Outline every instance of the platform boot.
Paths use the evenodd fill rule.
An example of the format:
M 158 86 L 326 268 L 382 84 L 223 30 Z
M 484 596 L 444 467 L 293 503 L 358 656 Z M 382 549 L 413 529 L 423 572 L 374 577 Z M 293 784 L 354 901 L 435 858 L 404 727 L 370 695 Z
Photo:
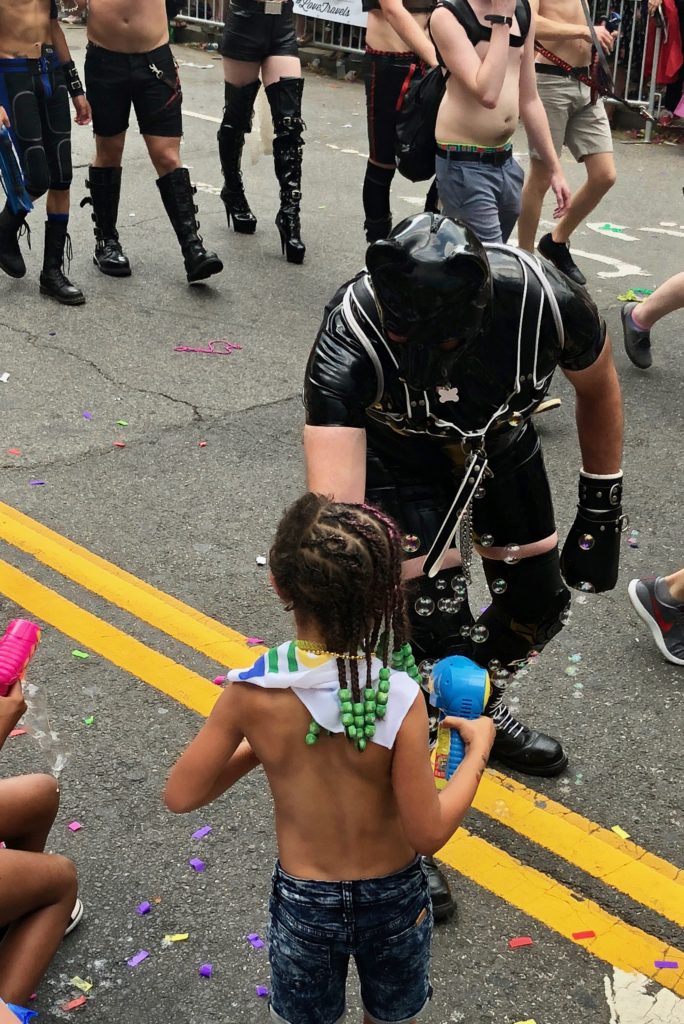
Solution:
M 81 207 L 92 205 L 92 215 L 96 245 L 93 262 L 103 274 L 116 277 L 125 277 L 131 275 L 130 263 L 120 244 L 117 223 L 121 186 L 122 171 L 120 167 L 101 167 L 89 166 L 86 184 L 91 194 L 80 202 Z
M 225 104 L 222 123 L 217 135 L 220 159 L 224 182 L 221 197 L 225 207 L 229 228 L 232 220 L 233 229 L 239 233 L 252 234 L 256 231 L 257 220 L 250 207 L 245 195 L 241 169 L 241 163 L 245 137 L 252 129 L 254 106 L 261 83 L 258 80 L 242 88 L 225 82 Z
M 180 167 L 156 180 L 164 206 L 181 246 L 188 282 L 193 283 L 201 281 L 223 270 L 223 263 L 215 253 L 206 250 L 199 232 L 199 224 L 196 218 L 197 208 L 194 202 L 195 189 L 191 183 L 188 168 Z
M 485 712 L 493 720 L 496 727 L 496 737 L 490 756 L 497 761 L 524 774 L 541 777 L 552 777 L 561 773 L 567 767 L 568 759 L 559 741 L 552 737 L 534 730 L 525 725 L 515 718 L 504 700 L 504 688 L 492 681 L 492 693 Z
M 301 172 L 303 143 L 302 132 L 305 126 L 301 116 L 302 97 L 304 82 L 302 78 L 285 77 L 265 88 L 271 109 L 275 133 L 273 147 L 275 172 L 280 185 L 280 209 L 276 218 L 276 225 L 280 234 L 282 251 L 290 263 L 302 264 L 306 249 L 300 235 Z
M 64 272 L 64 260 L 70 263 L 72 258 L 71 241 L 67 231 L 67 218 L 63 220 L 48 220 L 45 225 L 45 239 L 43 267 L 40 276 L 40 293 L 54 298 L 62 304 L 75 306 L 84 304 L 86 300 L 81 290 L 70 282 Z

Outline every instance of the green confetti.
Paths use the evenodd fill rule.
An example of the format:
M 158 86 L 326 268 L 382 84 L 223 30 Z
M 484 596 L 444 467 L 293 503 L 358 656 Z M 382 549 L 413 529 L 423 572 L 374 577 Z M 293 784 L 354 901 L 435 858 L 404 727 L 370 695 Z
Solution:
M 613 233 L 624 233 L 624 228 L 608 223 L 599 225 L 599 231 L 607 231 Z
M 94 723 L 94 716 L 91 715 L 84 718 L 83 721 L 86 726 L 92 726 Z
M 75 658 L 84 659 L 89 659 L 89 654 L 80 650 L 76 649 L 71 652 Z
M 128 426 L 128 421 L 122 420 L 118 420 L 117 422 L 116 420 L 116 425 L 123 426 Z

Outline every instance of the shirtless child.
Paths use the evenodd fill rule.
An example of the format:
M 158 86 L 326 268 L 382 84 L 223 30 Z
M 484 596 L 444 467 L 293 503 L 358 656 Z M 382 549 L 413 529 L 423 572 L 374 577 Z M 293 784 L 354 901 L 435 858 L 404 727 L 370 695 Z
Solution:
M 4 109 L 5 123 L 9 126 L 24 174 L 28 193 L 34 201 L 47 193 L 44 259 L 40 279 L 40 292 L 68 305 L 81 305 L 86 301 L 83 293 L 68 280 L 63 271 L 69 214 L 72 174 L 69 96 L 74 102 L 77 124 L 89 124 L 90 110 L 57 17 L 56 0 L 0 0 L 0 110 Z M 28 229 L 25 210 L 13 213 L 7 203 L 0 216 L 0 269 L 15 279 L 27 274 L 19 243 L 20 234 Z
M 586 279 L 569 254 L 569 240 L 572 233 L 597 205 L 615 182 L 616 176 L 611 133 L 603 99 L 591 104 L 589 88 L 540 55 L 536 65 L 539 94 L 547 114 L 555 148 L 559 156 L 565 143 L 577 161 L 585 164 L 587 181 L 575 194 L 567 212 L 551 232 L 544 235 L 539 242 L 539 251 L 578 284 L 586 285 Z M 593 41 L 579 0 L 533 0 L 537 11 L 536 34 L 542 44 L 573 67 L 588 73 Z M 550 183 L 548 170 L 538 149 L 530 145 L 530 169 L 523 193 L 519 229 L 519 245 L 532 252 L 543 201 Z M 614 36 L 604 26 L 598 25 L 594 27 L 599 41 L 607 54 L 613 50 Z
M 511 138 L 521 118 L 531 145 L 540 156 L 557 199 L 556 218 L 564 215 L 571 195 L 554 149 L 545 112 L 537 92 L 534 68 L 534 17 L 526 0 L 442 0 L 431 17 L 430 30 L 441 62 L 450 73 L 436 124 L 437 155 L 436 170 L 439 193 L 444 214 L 465 221 L 484 242 L 506 242 L 517 220 L 524 173 L 513 157 Z
M 96 149 L 95 163 L 89 168 L 88 185 L 92 204 L 96 243 L 94 262 L 103 273 L 117 277 L 130 276 L 131 270 L 129 261 L 122 249 L 116 227 L 122 175 L 121 164 L 132 104 L 152 162 L 158 175 L 157 183 L 165 209 L 181 245 L 188 282 L 195 283 L 223 270 L 222 262 L 215 253 L 207 252 L 200 236 L 189 173 L 180 161 L 180 142 L 182 134 L 182 93 L 175 60 L 169 46 L 167 11 L 163 0 L 76 0 L 81 11 L 88 5 L 88 45 L 85 66 L 86 90 L 92 106 Z

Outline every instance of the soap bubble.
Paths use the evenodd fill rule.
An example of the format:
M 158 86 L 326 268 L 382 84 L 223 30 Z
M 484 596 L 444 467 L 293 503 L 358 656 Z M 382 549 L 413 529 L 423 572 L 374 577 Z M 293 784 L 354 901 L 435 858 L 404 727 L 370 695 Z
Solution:
M 471 639 L 476 643 L 483 643 L 489 638 L 489 630 L 483 625 L 474 625 L 470 632 Z
M 432 693 L 433 683 L 432 673 L 437 660 L 434 659 L 425 659 L 419 663 L 418 670 L 421 676 L 421 685 Z
M 491 585 L 492 593 L 497 595 L 502 594 L 506 591 L 507 587 L 507 582 L 502 578 L 498 578 L 493 581 Z
M 580 536 L 578 542 L 581 549 L 585 551 L 589 551 L 594 547 L 595 541 L 592 535 L 585 533 Z
M 415 553 L 420 547 L 420 540 L 418 536 L 414 534 L 406 534 L 403 538 L 401 546 L 403 551 L 407 553 Z
M 437 605 L 438 610 L 446 614 L 454 614 L 460 609 L 461 602 L 449 597 L 439 598 Z
M 559 618 L 562 625 L 567 625 L 570 621 L 572 617 L 572 610 L 570 606 L 566 606 L 560 614 Z
M 448 585 L 447 580 L 442 577 L 438 577 L 435 581 L 435 590 L 440 591 L 446 590 Z
M 519 412 L 513 412 L 509 415 L 508 422 L 509 426 L 513 427 L 517 427 L 521 425 L 524 419 L 523 415 Z
M 498 685 L 505 685 L 509 679 L 511 674 L 507 669 L 503 668 L 499 668 L 494 671 L 492 678 L 494 682 Z
M 485 533 L 480 536 L 480 540 L 479 542 L 482 547 L 490 547 L 494 544 L 494 539 L 492 535 Z
M 578 653 L 568 655 L 568 661 L 574 664 L 578 664 L 582 662 L 582 655 Z
M 433 614 L 435 610 L 435 603 L 433 599 L 427 596 L 419 596 L 414 604 L 414 608 L 417 614 L 422 617 L 427 617 Z
M 520 559 L 520 545 L 512 543 L 505 546 L 504 561 L 508 564 L 516 564 Z
M 497 659 L 492 659 L 488 664 L 488 671 L 491 673 L 501 668 L 501 661 Z
M 584 593 L 595 593 L 595 589 L 594 585 L 589 582 L 584 581 L 578 583 L 576 587 L 579 590 Z
M 469 638 L 471 634 L 471 627 L 467 625 L 462 625 L 460 628 L 460 633 L 461 637 L 465 638 Z
M 564 671 L 565 675 L 570 677 L 574 677 L 578 672 L 578 668 L 574 665 L 569 665 L 571 666 L 566 667 Z
M 461 576 L 454 576 L 451 581 L 451 586 L 456 598 L 464 599 L 467 594 L 467 586 L 464 580 Z

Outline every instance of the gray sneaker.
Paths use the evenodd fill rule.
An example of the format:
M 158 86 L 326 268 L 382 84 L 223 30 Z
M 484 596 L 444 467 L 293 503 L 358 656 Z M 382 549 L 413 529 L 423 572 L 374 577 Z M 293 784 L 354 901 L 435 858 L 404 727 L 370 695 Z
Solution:
M 632 318 L 632 311 L 640 304 L 632 301 L 624 303 L 621 309 L 621 316 L 623 328 L 624 345 L 626 353 L 633 364 L 642 369 L 648 369 L 652 364 L 650 331 L 638 328 Z
M 660 599 L 669 592 L 659 576 L 631 580 L 628 591 L 631 602 L 638 615 L 649 627 L 659 651 L 669 661 L 680 666 L 684 665 L 684 604 L 675 605 Z M 657 596 L 660 589 L 661 597 Z

